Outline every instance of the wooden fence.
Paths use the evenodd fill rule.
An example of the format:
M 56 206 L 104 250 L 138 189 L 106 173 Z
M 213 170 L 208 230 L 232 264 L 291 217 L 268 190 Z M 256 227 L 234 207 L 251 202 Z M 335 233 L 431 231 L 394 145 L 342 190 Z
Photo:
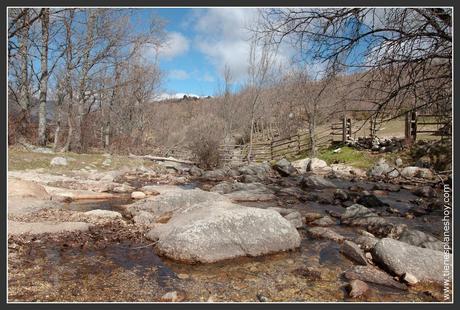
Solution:
M 428 114 L 420 114 L 415 111 L 411 111 L 406 113 L 405 122 L 405 134 L 406 140 L 411 142 L 415 142 L 420 134 L 428 134 L 432 136 L 438 136 L 442 138 L 447 137 L 451 137 L 452 133 L 452 126 L 451 119 L 446 119 L 446 117 L 442 115 Z
M 299 155 L 309 152 L 311 149 L 309 135 L 308 133 L 300 133 L 284 138 L 282 138 L 265 142 L 253 143 L 251 151 L 251 161 L 260 162 L 280 159 L 284 157 L 290 159 L 294 158 Z M 248 161 L 249 148 L 249 144 L 243 145 L 221 145 L 219 151 L 221 155 L 221 160 L 225 162 L 243 162 Z M 331 138 L 329 130 L 324 130 L 316 133 L 316 148 L 323 148 L 329 145 L 331 141 Z

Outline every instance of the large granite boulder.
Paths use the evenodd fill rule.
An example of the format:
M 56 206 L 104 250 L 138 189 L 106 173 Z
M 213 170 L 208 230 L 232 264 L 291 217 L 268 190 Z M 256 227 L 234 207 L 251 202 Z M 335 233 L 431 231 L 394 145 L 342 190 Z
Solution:
M 296 229 L 289 221 L 285 219 L 276 211 L 241 206 L 227 201 L 216 201 L 199 203 L 175 213 L 171 219 L 165 224 L 157 224 L 146 236 L 151 239 L 157 240 L 157 248 L 160 253 L 170 258 L 180 261 L 210 263 L 242 256 L 256 256 L 293 249 L 300 247 L 300 237 Z
M 422 281 L 429 281 L 442 282 L 444 279 L 444 266 L 449 264 L 452 271 L 452 255 L 444 252 L 418 247 L 396 240 L 388 238 L 383 238 L 375 246 L 372 253 L 374 260 L 384 268 L 398 276 L 402 276 L 407 273 L 414 275 L 418 279 Z

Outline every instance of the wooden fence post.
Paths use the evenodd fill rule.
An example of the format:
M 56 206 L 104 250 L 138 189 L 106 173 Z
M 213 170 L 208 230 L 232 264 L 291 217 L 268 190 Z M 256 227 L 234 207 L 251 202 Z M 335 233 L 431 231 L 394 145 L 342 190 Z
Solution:
M 346 140 L 347 126 L 347 119 L 346 115 L 343 116 L 342 125 L 342 142 L 346 142 L 347 138 Z
M 414 143 L 416 141 L 417 133 L 417 113 L 415 110 L 411 115 L 411 138 Z

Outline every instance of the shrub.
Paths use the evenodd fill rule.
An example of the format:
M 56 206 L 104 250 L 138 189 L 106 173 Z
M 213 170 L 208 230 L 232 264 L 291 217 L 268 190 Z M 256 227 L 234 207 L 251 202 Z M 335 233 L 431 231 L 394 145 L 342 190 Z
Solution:
M 221 158 L 219 148 L 222 143 L 223 137 L 223 123 L 221 119 L 217 117 L 209 117 L 211 118 L 205 121 L 199 120 L 194 121 L 189 127 L 187 134 L 189 148 L 198 163 L 200 167 L 207 169 L 218 167 L 221 162 Z

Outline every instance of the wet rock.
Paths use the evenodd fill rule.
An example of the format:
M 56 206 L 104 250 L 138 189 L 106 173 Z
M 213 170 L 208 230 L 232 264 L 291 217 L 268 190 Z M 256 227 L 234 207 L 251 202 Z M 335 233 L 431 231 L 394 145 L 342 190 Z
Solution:
M 315 175 L 311 175 L 309 176 L 303 176 L 300 181 L 300 185 L 302 189 L 319 189 L 334 188 L 338 187 L 335 184 L 321 176 Z
M 407 290 L 407 286 L 394 280 L 391 276 L 384 272 L 370 265 L 366 266 L 362 266 L 358 265 L 360 266 L 355 266 L 351 268 L 344 273 L 344 277 L 349 280 L 359 280 L 367 282 L 372 283 L 403 290 Z
M 410 178 L 416 177 L 420 178 L 431 179 L 433 178 L 433 174 L 430 170 L 426 168 L 422 168 L 414 166 L 409 166 L 402 169 L 401 174 L 403 177 Z
M 360 245 L 360 247 L 364 250 L 368 251 L 372 249 L 376 245 L 379 240 L 378 238 L 372 236 L 360 235 L 361 236 L 356 236 L 353 240 L 356 244 Z
M 88 216 L 99 218 L 117 219 L 121 219 L 122 217 L 122 215 L 118 212 L 106 210 L 96 209 L 97 210 L 93 210 L 85 212 L 84 214 Z
M 353 298 L 357 298 L 363 296 L 369 289 L 368 285 L 364 282 L 360 280 L 356 279 L 349 282 L 348 288 L 349 296 Z
M 386 207 L 389 205 L 385 203 L 384 203 L 378 198 L 374 195 L 366 195 L 361 197 L 360 197 L 357 202 L 359 204 L 364 206 L 368 208 L 377 208 Z
M 415 189 L 414 193 L 416 196 L 429 198 L 433 198 L 437 197 L 437 194 L 435 190 L 430 186 L 425 186 Z
M 295 269 L 292 273 L 294 274 L 314 281 L 323 279 L 322 278 L 322 276 L 321 271 L 311 267 L 303 267 L 305 268 L 301 268 Z
M 401 187 L 398 185 L 394 184 L 380 183 L 376 183 L 373 187 L 374 190 L 380 190 L 392 192 L 396 192 L 400 191 Z
M 142 199 L 146 197 L 146 194 L 140 191 L 135 191 L 131 193 L 131 198 L 136 199 Z
M 307 230 L 307 232 L 311 237 L 320 239 L 322 238 L 332 240 L 337 242 L 341 242 L 345 239 L 343 236 L 328 228 L 322 227 L 312 227 Z
M 412 229 L 405 229 L 400 236 L 399 241 L 412 245 L 419 247 L 426 248 L 439 251 L 443 251 L 444 247 L 444 243 L 439 240 L 431 235 L 418 230 Z
M 348 196 L 346 192 L 342 189 L 336 189 L 334 193 L 334 198 L 338 199 L 342 201 L 346 201 L 348 198 Z
M 296 187 L 286 187 L 288 188 L 283 188 L 278 191 L 278 194 L 281 195 L 293 196 L 298 199 L 303 199 L 305 198 L 305 194 L 300 188 Z
M 307 212 L 309 213 L 305 213 L 305 219 L 307 223 L 308 223 L 321 218 L 322 216 L 324 216 L 319 213 L 311 212 Z
M 209 263 L 241 256 L 257 256 L 297 248 L 300 244 L 300 237 L 297 231 L 288 220 L 284 219 L 280 214 L 274 211 L 241 206 L 225 201 L 214 201 L 196 204 L 175 214 L 168 223 L 155 226 L 146 236 L 152 239 L 158 239 L 157 248 L 161 254 L 178 261 Z
M 297 174 L 297 172 L 296 168 L 294 168 L 290 162 L 284 158 L 275 163 L 274 168 L 276 170 L 280 173 L 281 176 L 290 176 L 296 174 Z
M 445 257 L 448 264 L 452 264 L 452 255 L 443 253 L 443 252 L 414 246 L 403 242 L 388 238 L 384 238 L 379 241 L 374 248 L 372 253 L 375 261 L 391 272 L 398 276 L 402 276 L 406 273 L 410 273 L 418 279 L 422 281 L 429 281 L 442 282 L 444 278 L 444 261 Z
M 310 223 L 310 225 L 324 227 L 331 226 L 336 224 L 335 220 L 328 216 L 324 216 L 324 217 L 315 220 Z
M 27 234 L 35 235 L 42 234 L 55 234 L 67 232 L 81 232 L 88 231 L 92 225 L 88 223 L 82 222 L 39 222 L 29 223 L 12 221 L 8 221 L 8 236 Z
M 344 241 L 340 249 L 341 254 L 342 253 L 347 257 L 354 261 L 360 265 L 367 265 L 367 261 L 363 251 L 362 251 L 358 245 L 350 241 L 346 240 L 347 241 Z
M 318 173 L 328 171 L 331 169 L 324 160 L 323 160 L 316 158 L 312 158 L 309 162 L 307 166 L 307 171 L 310 171 L 314 173 Z
M 66 158 L 62 157 L 55 157 L 50 161 L 50 165 L 53 166 L 67 166 L 68 164 L 68 162 Z
M 303 159 L 297 160 L 292 162 L 292 164 L 299 172 L 300 173 L 305 173 L 307 172 L 307 168 L 310 161 L 310 158 L 305 158 Z
M 106 158 L 102 163 L 102 165 L 106 166 L 110 166 L 112 164 L 112 160 L 110 158 Z

